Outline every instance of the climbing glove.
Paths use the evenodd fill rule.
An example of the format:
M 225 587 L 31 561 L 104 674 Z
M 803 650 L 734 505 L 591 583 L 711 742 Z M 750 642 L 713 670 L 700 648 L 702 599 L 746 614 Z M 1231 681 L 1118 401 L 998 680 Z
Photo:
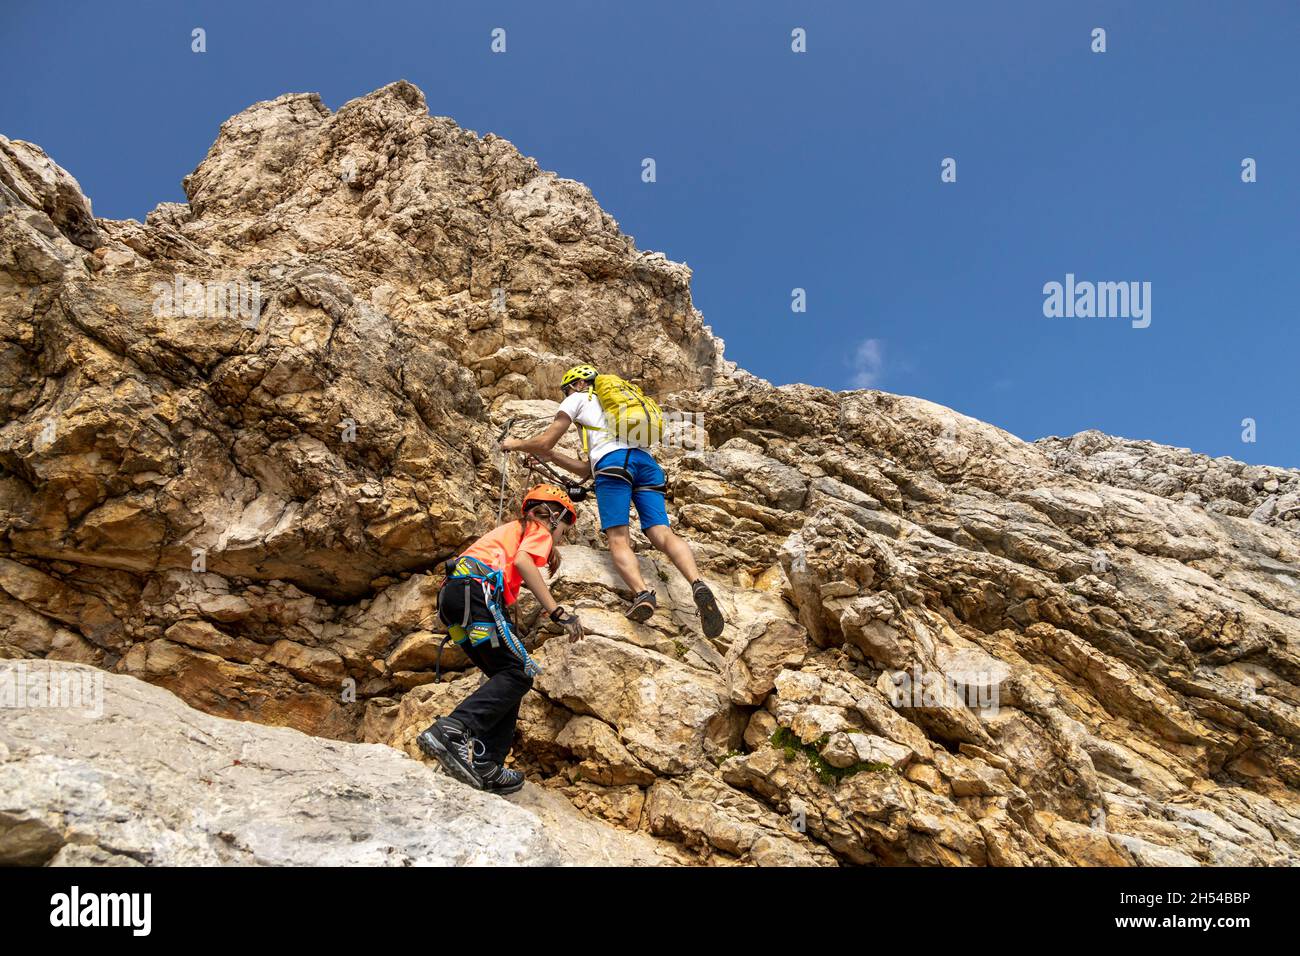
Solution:
M 552 621 L 564 627 L 567 632 L 570 642 L 581 640 L 585 635 L 580 621 L 577 616 L 567 611 L 561 606 L 557 606 L 555 610 L 551 612 L 550 617 Z

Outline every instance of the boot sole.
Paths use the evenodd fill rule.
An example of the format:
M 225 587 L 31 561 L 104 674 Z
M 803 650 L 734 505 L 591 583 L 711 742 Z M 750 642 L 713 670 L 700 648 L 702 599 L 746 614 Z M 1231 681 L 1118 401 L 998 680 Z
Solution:
M 644 623 L 650 619 L 653 615 L 655 610 L 655 606 L 647 603 L 636 605 L 627 612 L 626 617 L 631 620 L 637 623 Z
M 417 744 L 422 752 L 438 761 L 445 771 L 455 779 L 478 790 L 485 790 L 484 786 L 475 775 L 468 771 L 440 741 L 428 731 L 424 731 L 417 738 Z
M 704 634 L 706 638 L 714 638 L 719 636 L 723 631 L 725 624 L 724 619 L 712 593 L 702 592 L 694 594 L 694 599 L 700 615 Z

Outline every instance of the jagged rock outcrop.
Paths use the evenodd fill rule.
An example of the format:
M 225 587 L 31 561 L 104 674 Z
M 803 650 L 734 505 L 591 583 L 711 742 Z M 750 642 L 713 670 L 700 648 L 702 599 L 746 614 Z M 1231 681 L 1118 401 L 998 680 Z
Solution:
M 1090 481 L 1143 491 L 1223 514 L 1249 518 L 1274 526 L 1289 526 L 1293 531 L 1300 527 L 1300 470 L 1249 465 L 1225 457 L 1215 458 L 1146 441 L 1124 440 L 1091 429 L 1066 439 L 1055 437 L 1040 439 L 1035 444 L 1046 451 L 1058 469 Z
M 580 810 L 588 846 L 635 861 L 783 864 L 1292 864 L 1300 861 L 1300 545 L 1296 474 L 1091 433 L 1030 443 L 919 398 L 767 384 L 731 364 L 691 303 L 687 268 L 637 249 L 581 185 L 540 170 L 505 141 L 429 115 L 419 90 L 399 82 L 330 112 L 313 95 L 288 95 L 233 116 L 185 185 L 188 203 L 160 205 L 143 223 L 96 220 L 74 180 L 33 145 L 0 139 L 0 656 L 78 662 L 157 684 L 207 714 L 287 727 L 323 738 L 386 744 L 420 760 L 413 736 L 478 680 L 454 651 L 443 657 L 449 679 L 434 683 L 437 565 L 495 520 L 504 478 L 507 510 L 528 477 L 494 446 L 507 419 L 527 431 L 551 416 L 562 369 L 585 360 L 640 380 L 672 409 L 699 414 L 664 452 L 674 517 L 716 588 L 730 624 L 720 639 L 704 639 L 681 577 L 650 552 L 642 564 L 662 600 L 645 626 L 622 617 L 626 596 L 588 518 L 564 552 L 555 592 L 579 611 L 592 637 L 578 645 L 552 640 L 526 597 L 520 619 L 545 669 L 522 711 L 516 759 L 535 783 L 517 797 L 547 821 L 537 841 Z M 29 786 L 4 801 L 10 831 L 63 827 L 86 808 Z M 387 770 L 405 787 L 430 775 L 395 753 Z M 292 738 L 322 761 L 354 744 Z M 52 744 L 26 764 L 77 758 Z

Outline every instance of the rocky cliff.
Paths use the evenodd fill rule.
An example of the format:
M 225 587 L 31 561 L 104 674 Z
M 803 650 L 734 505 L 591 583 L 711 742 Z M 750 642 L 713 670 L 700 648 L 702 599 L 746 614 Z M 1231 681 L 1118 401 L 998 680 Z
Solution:
M 284 842 L 221 808 L 245 798 L 287 827 L 321 825 L 291 813 L 327 767 L 364 761 L 377 778 L 360 802 L 338 799 L 343 828 L 387 820 L 351 860 L 461 861 L 535 851 L 541 860 L 614 861 L 805 864 L 1272 864 L 1300 862 L 1300 475 L 1092 433 L 1031 443 L 926 401 L 876 392 L 773 386 L 732 366 L 691 303 L 688 268 L 636 248 L 581 184 L 544 172 L 505 141 L 430 115 L 419 90 L 399 82 L 330 112 L 315 95 L 280 96 L 231 118 L 185 186 L 188 204 L 161 204 L 143 222 L 97 220 L 75 180 L 32 144 L 0 139 L 0 655 L 88 664 L 165 688 L 209 718 L 111 675 L 107 725 L 70 734 L 56 713 L 4 715 L 0 840 L 9 860 L 44 861 L 76 851 L 144 861 L 288 861 Z M 508 509 L 528 477 L 494 445 L 507 419 L 527 429 L 553 413 L 560 373 L 580 361 L 621 372 L 694 419 L 665 453 L 673 515 L 717 587 L 731 625 L 717 641 L 703 638 L 681 579 L 650 551 L 642 554 L 662 607 L 646 626 L 622 617 L 624 595 L 588 514 L 564 557 L 556 595 L 578 609 L 592 636 L 581 644 L 553 641 L 527 598 L 521 615 L 545 670 L 525 704 L 516 755 L 535 783 L 510 801 L 481 799 L 377 742 L 421 759 L 412 736 L 476 682 L 449 652 L 450 680 L 434 683 L 431 617 L 440 561 L 494 522 L 504 482 Z M 53 766 L 69 780 L 118 773 L 173 790 L 234 842 L 187 851 L 163 807 L 123 852 L 92 823 L 102 791 L 40 783 Z M 507 825 L 513 835 L 498 853 L 474 842 Z M 104 754 L 114 732 L 136 739 L 117 761 Z M 227 760 L 218 791 L 193 781 Z

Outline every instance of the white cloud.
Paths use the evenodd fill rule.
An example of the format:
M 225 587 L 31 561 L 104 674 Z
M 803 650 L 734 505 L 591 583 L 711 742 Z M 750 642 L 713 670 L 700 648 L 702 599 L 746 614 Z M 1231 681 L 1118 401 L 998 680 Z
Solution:
M 875 388 L 882 379 L 884 370 L 883 349 L 881 340 L 872 338 L 864 340 L 858 345 L 851 361 L 852 371 L 851 388 Z

